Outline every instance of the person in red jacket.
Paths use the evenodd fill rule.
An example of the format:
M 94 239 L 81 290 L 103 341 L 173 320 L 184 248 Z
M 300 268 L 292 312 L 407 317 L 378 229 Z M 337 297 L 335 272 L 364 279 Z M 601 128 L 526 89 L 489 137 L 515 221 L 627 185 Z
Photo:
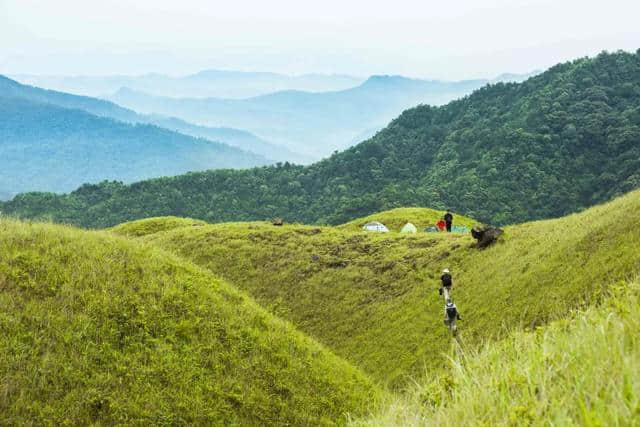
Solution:
M 437 223 L 436 225 L 439 231 L 445 231 L 446 225 L 446 221 L 445 223 L 444 219 L 440 219 Z

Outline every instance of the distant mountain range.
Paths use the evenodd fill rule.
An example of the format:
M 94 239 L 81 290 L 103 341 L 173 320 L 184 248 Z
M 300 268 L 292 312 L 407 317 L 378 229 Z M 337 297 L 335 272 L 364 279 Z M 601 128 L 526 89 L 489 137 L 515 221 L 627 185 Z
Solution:
M 23 191 L 68 191 L 82 184 L 111 179 L 129 182 L 191 171 L 224 168 L 245 168 L 272 163 L 264 157 L 224 144 L 190 136 L 149 124 L 132 124 L 138 116 L 134 112 L 120 108 L 109 102 L 24 86 L 0 76 L 0 198 L 5 199 Z M 251 137 L 238 132 L 237 140 Z
M 287 161 L 302 164 L 306 164 L 312 162 L 312 157 L 293 152 L 282 145 L 271 143 L 247 131 L 226 127 L 209 127 L 196 125 L 174 117 L 167 117 L 160 115 L 137 115 L 137 123 L 148 123 L 177 131 L 181 133 L 214 141 L 218 141 L 262 156 L 273 161 Z
M 181 97 L 202 97 L 245 98 L 285 90 L 299 90 L 315 92 L 341 90 L 355 86 L 363 82 L 365 78 L 346 75 L 307 74 L 296 76 L 291 76 L 268 72 L 250 72 L 215 70 L 205 70 L 195 74 L 177 77 L 154 73 L 137 76 L 75 76 L 31 75 L 25 74 L 9 76 L 23 83 L 77 94 L 93 96 L 105 96 L 113 93 L 123 86 L 160 96 Z
M 52 218 L 90 227 L 103 227 L 138 218 L 169 215 L 187 216 L 212 222 L 252 220 L 279 217 L 291 222 L 339 224 L 375 212 L 401 206 L 428 206 L 439 209 L 449 209 L 481 221 L 498 225 L 559 216 L 578 211 L 640 187 L 640 53 L 607 53 L 558 65 L 522 83 L 500 83 L 486 86 L 463 98 L 439 107 L 423 105 L 405 111 L 371 139 L 309 166 L 283 165 L 247 170 L 219 170 L 151 180 L 126 186 L 111 184 L 59 196 L 24 194 L 0 205 L 0 210 L 25 217 Z
M 128 123 L 151 124 L 193 136 L 227 144 L 259 155 L 274 161 L 293 161 L 299 163 L 306 163 L 311 160 L 307 157 L 293 152 L 282 146 L 273 144 L 246 131 L 226 127 L 216 128 L 195 125 L 176 118 L 157 115 L 145 115 L 139 114 L 132 110 L 120 107 L 112 102 L 96 98 L 76 95 L 24 85 L 0 75 L 0 97 L 27 99 L 36 102 L 50 103 L 62 107 L 83 110 L 98 116 L 111 118 Z
M 419 104 L 439 105 L 464 96 L 491 81 L 488 80 L 472 80 L 456 82 L 431 81 L 406 78 L 399 76 L 373 76 L 360 85 L 346 90 L 316 93 L 299 91 L 283 91 L 245 99 L 197 98 L 180 98 L 162 97 L 137 91 L 129 88 L 123 88 L 107 99 L 140 112 L 175 116 L 188 121 L 208 126 L 227 126 L 244 129 L 270 141 L 287 146 L 290 150 L 318 159 L 325 157 L 335 150 L 342 150 L 372 135 L 404 110 Z M 524 75 L 508 75 L 500 79 L 513 81 L 525 79 Z

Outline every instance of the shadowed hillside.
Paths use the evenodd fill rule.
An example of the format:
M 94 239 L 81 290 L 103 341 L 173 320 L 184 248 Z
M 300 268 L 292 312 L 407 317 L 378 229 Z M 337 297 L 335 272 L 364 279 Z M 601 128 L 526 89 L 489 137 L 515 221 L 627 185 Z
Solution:
M 443 365 L 442 355 L 448 347 L 449 335 L 442 323 L 442 300 L 437 293 L 441 268 L 451 268 L 454 279 L 454 297 L 462 314 L 461 330 L 465 341 L 471 345 L 479 345 L 488 339 L 499 338 L 523 326 L 533 327 L 566 316 L 568 308 L 583 306 L 597 301 L 599 292 L 611 283 L 631 277 L 640 271 L 640 192 L 636 191 L 611 202 L 568 217 L 507 227 L 501 243 L 484 250 L 473 249 L 471 236 L 454 233 L 423 233 L 412 235 L 367 233 L 328 227 L 290 226 L 277 227 L 264 223 L 237 223 L 178 228 L 141 237 L 145 241 L 172 251 L 206 268 L 245 290 L 271 311 L 285 318 L 376 378 L 394 385 L 400 385 L 426 368 L 438 371 Z M 151 219 L 117 226 L 113 231 L 138 236 Z
M 151 125 L 133 125 L 90 114 L 84 111 L 0 96 L 0 193 L 16 193 L 28 191 L 43 191 L 60 192 L 69 191 L 85 183 L 97 183 L 107 179 L 117 179 L 127 182 L 182 173 L 195 170 L 257 166 L 269 163 L 265 158 L 227 145 L 195 138 Z
M 150 124 L 199 138 L 205 138 L 213 142 L 219 142 L 261 155 L 270 160 L 283 160 L 308 162 L 309 159 L 288 151 L 282 146 L 272 144 L 245 131 L 229 128 L 214 128 L 195 125 L 173 117 L 156 115 L 143 115 L 110 102 L 101 99 L 50 90 L 24 85 L 0 75 L 0 97 L 10 99 L 18 99 L 38 103 L 51 104 L 59 107 L 77 110 L 81 110 L 100 117 L 108 117 L 125 123 L 136 124 Z
M 356 416 L 373 408 L 380 393 L 362 373 L 280 320 L 273 317 L 240 292 L 201 269 L 164 252 L 105 233 L 90 233 L 59 226 L 23 223 L 0 218 L 0 423 L 10 425 L 114 425 L 118 424 L 185 425 L 329 425 L 345 423 L 347 413 Z

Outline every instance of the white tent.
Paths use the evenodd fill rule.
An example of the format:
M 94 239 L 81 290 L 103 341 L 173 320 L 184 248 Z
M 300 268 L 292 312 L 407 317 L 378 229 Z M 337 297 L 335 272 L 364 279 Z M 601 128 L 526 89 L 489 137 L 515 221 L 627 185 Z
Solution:
M 417 228 L 413 224 L 409 222 L 410 223 L 405 224 L 401 230 L 400 232 L 403 233 L 415 233 L 417 232 Z
M 389 232 L 389 231 L 386 226 L 379 222 L 375 221 L 367 223 L 363 226 L 363 230 L 367 231 L 380 232 Z

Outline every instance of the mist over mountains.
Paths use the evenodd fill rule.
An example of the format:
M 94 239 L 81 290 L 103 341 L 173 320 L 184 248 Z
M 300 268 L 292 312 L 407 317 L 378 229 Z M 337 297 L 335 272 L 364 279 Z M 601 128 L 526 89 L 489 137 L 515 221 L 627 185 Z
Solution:
M 346 90 L 321 92 L 287 90 L 244 99 L 198 98 L 173 98 L 150 95 L 123 88 L 110 98 L 132 108 L 125 108 L 111 101 L 24 85 L 0 75 L 0 100 L 1 104 L 0 149 L 3 170 L 0 199 L 8 199 L 24 191 L 69 191 L 84 183 L 95 183 L 107 178 L 127 182 L 217 168 L 245 168 L 283 161 L 306 164 L 369 138 L 399 112 L 426 99 L 435 104 L 466 94 L 486 81 L 445 82 L 410 79 L 399 76 L 372 76 L 362 84 Z M 232 79 L 255 82 L 249 87 L 286 82 L 283 76 L 272 73 L 238 73 L 206 71 L 180 80 L 206 85 L 217 79 L 223 82 Z M 293 79 L 301 84 L 346 82 L 344 76 L 309 76 Z M 156 81 L 157 74 L 139 78 L 151 88 Z M 114 77 L 102 83 L 118 81 Z M 250 129 L 264 138 L 244 129 Z
M 230 145 L 259 155 L 275 161 L 309 162 L 309 158 L 290 151 L 284 147 L 273 144 L 246 131 L 227 127 L 215 128 L 195 125 L 173 117 L 158 115 L 144 115 L 130 109 L 123 108 L 112 102 L 92 97 L 75 95 L 62 92 L 24 85 L 0 75 L 0 97 L 27 99 L 31 101 L 52 104 L 66 108 L 79 109 L 101 117 L 106 117 L 132 124 L 150 124 L 176 131 L 184 134 Z
M 176 132 L 172 128 L 190 129 L 189 123 L 162 117 L 145 117 L 107 101 L 29 87 L 0 76 L 0 199 L 7 199 L 23 191 L 69 191 L 84 183 L 99 182 L 105 179 L 115 179 L 129 182 L 191 171 L 221 168 L 244 168 L 268 164 L 273 161 L 260 155 L 221 143 Z M 210 129 L 193 126 L 194 130 L 211 137 L 220 136 L 244 146 L 258 144 L 256 151 L 268 151 L 269 144 L 245 132 L 229 129 Z
M 204 70 L 194 74 L 176 77 L 157 73 L 152 73 L 136 76 L 119 75 L 111 76 L 70 76 L 23 74 L 9 76 L 23 83 L 76 94 L 100 97 L 109 95 L 124 87 L 161 96 L 178 97 L 198 97 L 245 98 L 285 90 L 297 90 L 313 92 L 343 90 L 357 85 L 363 82 L 365 78 L 345 75 L 304 74 L 293 76 L 269 72 L 250 72 L 219 70 Z
M 311 157 L 317 160 L 327 156 L 336 150 L 342 150 L 373 135 L 404 110 L 419 104 L 441 105 L 466 95 L 489 82 L 488 80 L 472 80 L 456 82 L 432 81 L 406 78 L 401 76 L 372 76 L 360 85 L 345 90 L 316 93 L 290 90 L 244 99 L 198 98 L 178 98 L 164 97 L 137 91 L 130 88 L 124 88 L 107 98 L 119 104 L 143 113 L 170 115 L 192 122 L 208 126 L 227 126 L 247 130 L 263 138 L 286 146 L 291 150 Z M 506 75 L 500 79 L 511 81 L 525 79 L 524 75 Z

